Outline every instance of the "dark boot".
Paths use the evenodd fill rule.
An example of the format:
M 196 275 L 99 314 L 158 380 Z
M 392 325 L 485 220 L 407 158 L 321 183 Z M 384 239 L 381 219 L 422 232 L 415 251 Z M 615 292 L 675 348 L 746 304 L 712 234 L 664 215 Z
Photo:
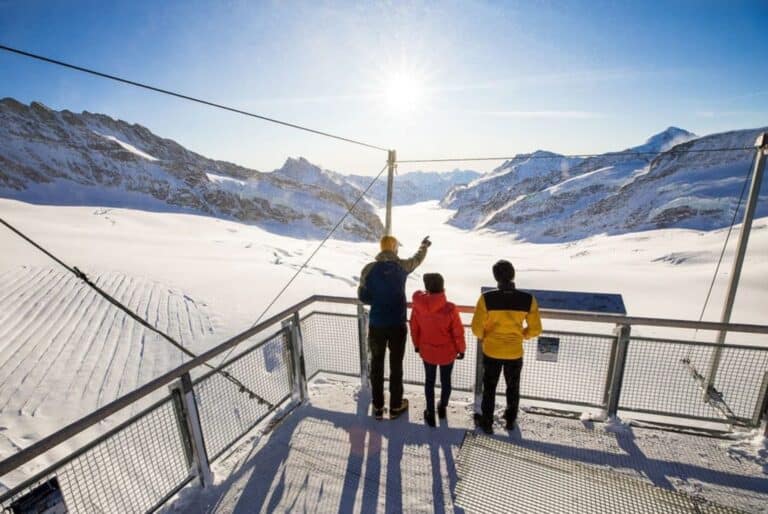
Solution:
M 507 409 L 504 414 L 505 424 L 505 428 L 510 431 L 514 429 L 516 422 L 516 412 L 513 412 Z
M 446 418 L 446 406 L 439 404 L 437 408 L 437 413 L 439 418 L 442 419 Z
M 493 434 L 493 420 L 484 418 L 480 413 L 474 413 L 474 419 L 476 426 L 480 428 L 484 433 L 491 435 Z
M 395 419 L 408 410 L 409 404 L 408 399 L 402 399 L 400 406 L 396 407 L 390 407 L 390 419 Z
M 431 411 L 425 410 L 424 413 L 425 422 L 431 427 L 435 427 L 436 423 L 435 419 L 435 415 L 434 411 Z

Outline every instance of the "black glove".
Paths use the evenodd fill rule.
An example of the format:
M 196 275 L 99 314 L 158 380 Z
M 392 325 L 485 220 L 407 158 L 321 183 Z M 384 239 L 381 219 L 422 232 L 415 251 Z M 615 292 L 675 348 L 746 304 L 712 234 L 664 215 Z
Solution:
M 429 236 L 427 236 L 422 240 L 421 245 L 427 248 L 429 248 L 430 247 L 432 243 L 429 239 Z
M 459 352 L 461 353 L 458 353 L 456 358 L 459 360 L 460 360 L 464 359 L 465 355 L 466 354 Z
M 419 348 L 417 347 L 415 347 L 415 352 L 418 353 L 419 353 Z

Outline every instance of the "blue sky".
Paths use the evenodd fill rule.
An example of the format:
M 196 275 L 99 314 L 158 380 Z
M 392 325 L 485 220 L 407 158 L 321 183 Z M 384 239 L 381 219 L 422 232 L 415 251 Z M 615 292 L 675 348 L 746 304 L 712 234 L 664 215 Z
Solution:
M 541 148 L 566 153 L 586 153 L 624 149 L 673 124 L 700 134 L 768 125 L 768 67 L 764 66 L 768 35 L 768 2 L 762 1 L 577 2 L 541 1 L 521 2 L 256 2 L 244 1 L 126 2 L 0 1 L 0 43 L 151 84 L 398 150 L 399 158 L 507 155 Z M 384 154 L 207 108 L 0 52 L 0 94 L 26 102 L 37 100 L 57 109 L 100 112 L 141 124 L 200 153 L 267 171 L 280 166 L 287 156 L 302 156 L 338 171 L 372 174 L 383 166 Z M 392 95 L 393 84 L 404 82 L 417 90 L 402 106 Z M 488 170 L 493 163 L 423 166 L 430 169 L 461 167 Z

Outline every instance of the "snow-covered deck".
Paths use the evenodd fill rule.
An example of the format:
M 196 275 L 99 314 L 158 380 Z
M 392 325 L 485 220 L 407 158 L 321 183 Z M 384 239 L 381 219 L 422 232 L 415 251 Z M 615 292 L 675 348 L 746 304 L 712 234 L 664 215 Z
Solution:
M 312 512 L 466 512 L 455 503 L 459 475 L 455 467 L 466 430 L 472 429 L 470 397 L 454 394 L 447 419 L 433 429 L 424 424 L 422 414 L 424 403 L 421 387 L 405 387 L 412 406 L 408 414 L 396 420 L 375 421 L 369 414 L 369 399 L 359 393 L 359 381 L 322 375 L 310 385 L 310 400 L 293 411 L 271 430 L 261 426 L 214 466 L 216 485 L 206 490 L 187 488 L 167 511 L 197 513 Z M 498 427 L 494 437 L 546 455 L 553 456 L 639 478 L 653 485 L 690 494 L 699 499 L 751 512 L 768 512 L 768 449 L 761 438 L 723 439 L 633 426 L 613 425 L 522 412 L 519 429 L 510 434 Z M 545 495 L 548 485 L 533 477 L 515 476 L 508 480 L 527 481 Z M 499 498 L 500 505 L 506 501 L 514 512 L 512 499 Z

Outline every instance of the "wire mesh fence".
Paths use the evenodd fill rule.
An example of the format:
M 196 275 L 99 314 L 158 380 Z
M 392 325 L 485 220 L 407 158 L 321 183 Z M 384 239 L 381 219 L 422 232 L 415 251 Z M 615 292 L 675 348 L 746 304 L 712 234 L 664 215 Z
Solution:
M 28 508 L 32 501 L 35 507 L 57 499 L 64 502 L 68 512 L 148 512 L 161 505 L 192 479 L 190 442 L 178 406 L 171 396 L 119 426 L 27 482 L 21 484 L 0 497 L 0 504 L 6 512 L 39 512 Z M 233 358 L 221 367 L 266 401 L 261 402 L 245 393 L 219 373 L 209 372 L 196 380 L 193 388 L 207 452 L 210 460 L 216 459 L 241 437 L 264 419 L 291 395 L 293 381 L 288 328 L 284 328 Z
M 268 415 L 270 411 L 287 399 L 291 395 L 293 381 L 288 329 L 285 328 L 236 357 L 221 367 L 269 403 L 264 403 L 240 391 L 237 386 L 218 373 L 212 372 L 195 381 L 194 390 L 207 453 L 212 461 L 218 457 L 235 442 Z
M 54 478 L 69 512 L 146 512 L 161 504 L 189 480 L 189 466 L 186 458 L 185 445 L 172 400 L 167 399 L 101 437 L 52 468 L 6 494 L 0 500 L 4 512 L 23 512 L 24 497 L 34 490 L 40 491 L 52 485 Z
M 539 361 L 536 357 L 537 338 L 524 342 L 525 359 L 522 373 L 521 396 L 568 403 L 602 406 L 605 389 L 606 378 L 610 364 L 611 348 L 615 341 L 614 336 L 570 333 L 562 332 L 547 332 L 543 335 L 559 338 L 560 342 L 558 361 Z M 452 389 L 459 391 L 472 392 L 475 386 L 475 361 L 477 354 L 477 339 L 469 327 L 465 326 L 466 351 L 464 360 L 455 360 L 452 375 Z M 404 382 L 416 385 L 423 385 L 425 380 L 423 362 L 420 356 L 413 349 L 412 341 L 409 333 L 403 365 Z M 503 379 L 500 379 L 496 394 L 503 395 L 506 387 Z M 385 376 L 389 375 L 389 364 L 388 359 L 385 363 Z M 436 384 L 440 385 L 439 375 Z
M 719 367 L 714 386 L 722 400 L 712 403 L 705 394 L 707 377 L 716 346 L 710 343 L 640 338 L 632 337 L 629 344 L 619 405 L 620 409 L 640 411 L 675 416 L 717 420 L 722 420 L 732 416 L 739 421 L 749 424 L 754 418 L 765 391 L 765 378 L 768 373 L 768 348 L 731 345 L 723 347 Z
M 546 331 L 541 335 L 556 338 L 560 341 L 556 360 L 548 360 L 541 357 L 537 351 L 538 337 L 524 342 L 524 361 L 521 378 L 521 397 L 526 398 L 533 398 L 542 400 L 600 407 L 604 406 L 606 382 L 611 362 L 612 348 L 616 340 L 613 336 Z M 501 379 L 497 395 L 505 392 Z
M 695 372 L 706 375 L 713 351 L 713 344 L 632 337 L 628 347 L 619 407 L 624 410 L 694 419 L 729 421 L 722 408 L 705 400 L 700 377 L 696 379 Z M 524 342 L 524 362 L 521 381 L 521 397 L 564 405 L 606 408 L 617 339 L 615 335 L 557 331 L 545 331 L 541 337 L 557 338 L 559 345 L 556 359 L 542 358 L 538 351 L 538 337 Z M 310 378 L 319 372 L 358 376 L 360 372 L 357 319 L 355 315 L 325 312 L 312 312 L 301 321 L 307 374 Z M 754 424 L 768 377 L 768 350 L 758 347 L 730 345 L 724 348 L 715 387 L 723 396 L 723 403 L 732 410 L 735 420 L 745 424 Z M 455 361 L 452 374 L 452 389 L 471 393 L 475 387 L 475 364 L 478 342 L 469 327 L 465 326 L 466 351 L 464 360 Z M 407 338 L 403 367 L 403 382 L 414 385 L 423 385 L 425 380 L 422 358 L 414 351 L 410 333 Z M 497 395 L 504 396 L 506 385 L 502 377 L 497 388 Z M 389 359 L 385 359 L 385 379 L 390 375 Z
M 312 312 L 301 321 L 301 329 L 304 347 L 305 367 L 308 378 L 313 376 L 319 371 L 360 377 L 359 341 L 357 316 L 352 314 L 338 313 Z

